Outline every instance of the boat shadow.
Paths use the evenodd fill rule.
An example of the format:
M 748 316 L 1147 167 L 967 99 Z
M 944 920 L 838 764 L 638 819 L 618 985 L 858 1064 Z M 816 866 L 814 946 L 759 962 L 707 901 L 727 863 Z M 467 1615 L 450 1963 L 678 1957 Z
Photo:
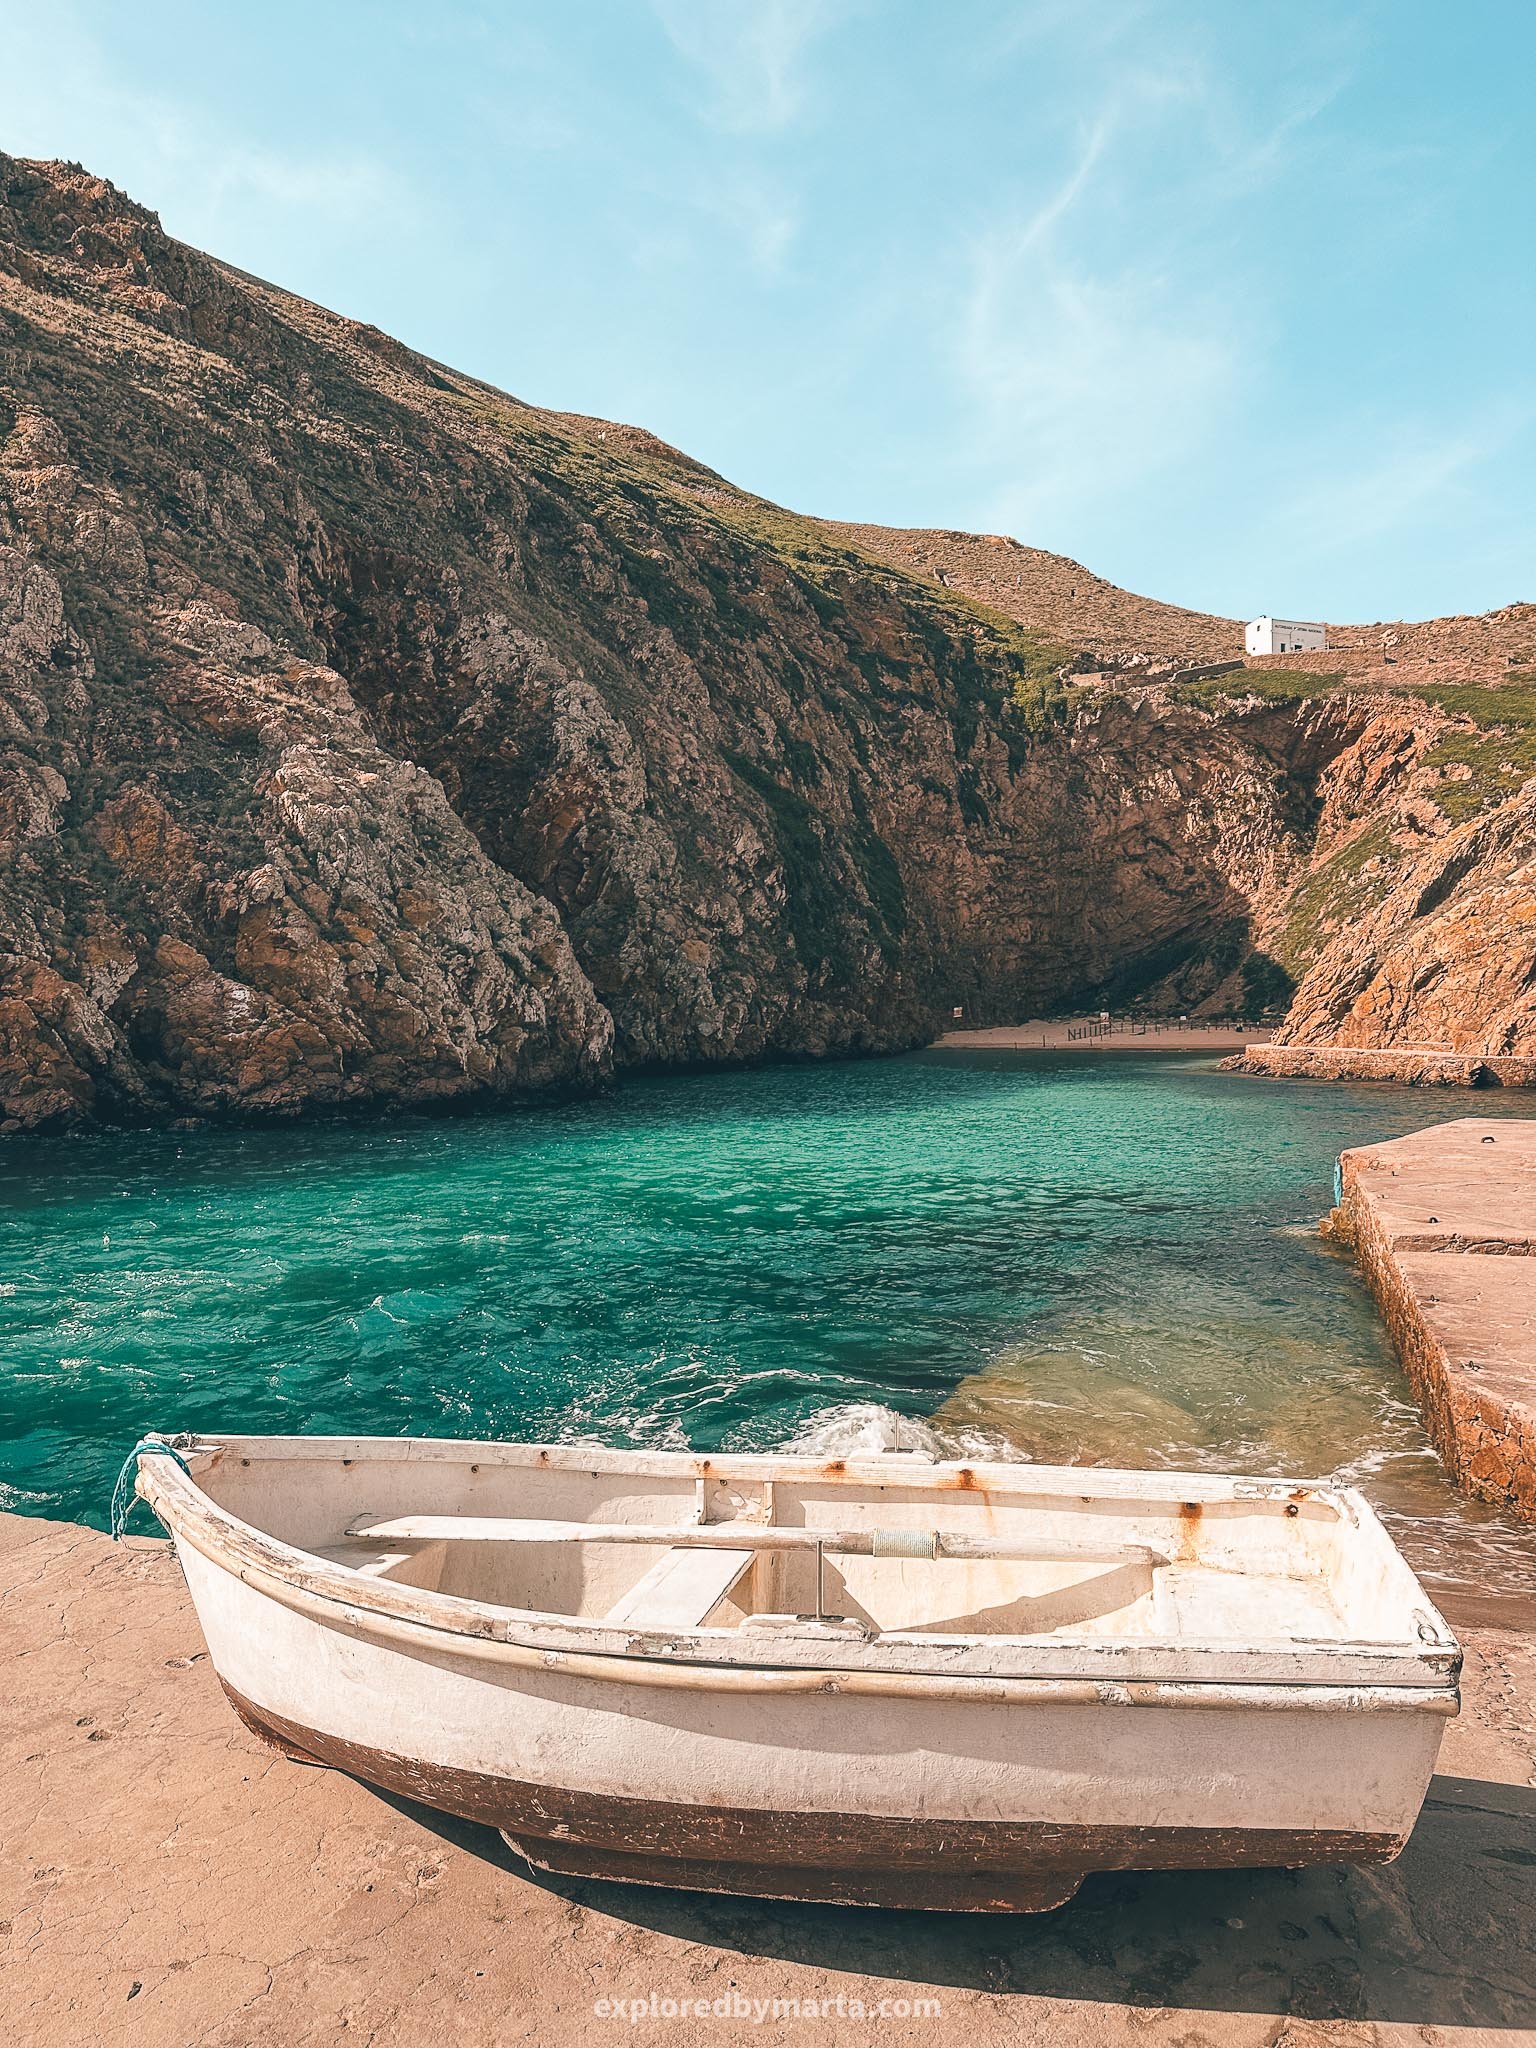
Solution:
M 1322 2022 L 1349 2020 L 1510 2029 L 1536 2026 L 1536 1790 L 1472 1779 L 1435 1777 L 1412 1841 L 1394 1864 L 1377 1867 L 1108 1874 L 1089 1878 L 1072 1902 L 1048 1914 L 1015 1916 L 891 1911 L 742 1899 L 556 1876 L 531 1868 L 492 1831 L 391 1795 L 378 1795 L 442 1839 L 571 1903 L 674 1938 L 801 1966 L 889 1978 L 901 1984 L 1041 1996 L 1137 2008 L 1143 2020 L 1185 2009 L 1272 2014 Z

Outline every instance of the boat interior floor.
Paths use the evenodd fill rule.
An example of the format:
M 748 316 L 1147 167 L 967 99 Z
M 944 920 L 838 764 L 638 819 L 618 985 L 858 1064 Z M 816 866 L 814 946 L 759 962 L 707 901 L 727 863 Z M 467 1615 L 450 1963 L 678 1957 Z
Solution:
M 1344 1619 L 1323 1576 L 1215 1570 L 1200 1562 L 1121 1560 L 952 1559 L 845 1557 L 748 1549 L 585 1545 L 551 1557 L 555 1545 L 478 1542 L 373 1542 L 353 1537 L 317 1552 L 362 1574 L 514 1609 L 547 1613 L 634 1630 L 684 1631 L 704 1627 L 770 1629 L 813 1618 L 866 1635 L 905 1634 L 1125 1637 L 1328 1639 L 1345 1635 Z

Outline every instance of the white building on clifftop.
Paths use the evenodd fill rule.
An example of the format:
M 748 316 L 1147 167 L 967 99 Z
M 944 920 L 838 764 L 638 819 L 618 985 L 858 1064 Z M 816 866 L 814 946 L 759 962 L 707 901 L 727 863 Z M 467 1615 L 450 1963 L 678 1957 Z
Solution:
M 1325 624 L 1290 620 L 1262 616 L 1249 622 L 1245 629 L 1245 652 L 1250 655 L 1277 654 L 1307 651 L 1325 651 L 1329 645 Z

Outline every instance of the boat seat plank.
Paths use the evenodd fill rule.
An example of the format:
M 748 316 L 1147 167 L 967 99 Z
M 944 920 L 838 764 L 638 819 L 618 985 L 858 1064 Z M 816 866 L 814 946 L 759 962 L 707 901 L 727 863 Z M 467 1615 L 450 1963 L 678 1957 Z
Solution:
M 637 1522 L 603 1523 L 484 1516 L 413 1514 L 384 1519 L 364 1513 L 348 1525 L 347 1536 L 378 1542 L 484 1542 L 673 1544 L 677 1547 L 733 1549 L 743 1542 L 755 1550 L 823 1549 L 828 1553 L 911 1559 L 1009 1559 L 1117 1564 L 1137 1562 L 1158 1570 L 1171 1562 L 1167 1552 L 1143 1543 L 1112 1539 L 1084 1542 L 1041 1533 L 984 1534 L 920 1527 L 838 1529 L 816 1525 L 787 1527 L 750 1521 L 690 1524 Z
M 710 1550 L 678 1548 L 659 1559 L 604 1617 L 604 1624 L 657 1629 L 689 1629 L 701 1626 L 711 1611 L 730 1592 L 753 1562 L 752 1550 Z
M 365 1577 L 385 1577 L 398 1568 L 412 1562 L 417 1554 L 414 1550 L 381 1548 L 377 1544 L 354 1541 L 328 1547 L 317 1547 L 313 1554 L 352 1570 Z

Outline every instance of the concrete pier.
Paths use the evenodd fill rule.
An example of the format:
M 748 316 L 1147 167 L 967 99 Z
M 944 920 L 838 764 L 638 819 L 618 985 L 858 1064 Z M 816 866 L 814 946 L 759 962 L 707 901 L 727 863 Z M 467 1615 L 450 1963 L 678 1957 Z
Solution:
M 352 2042 L 386 2048 L 490 2048 L 647 2039 L 676 2045 L 833 2042 L 851 2048 L 972 2041 L 1052 2048 L 1407 2048 L 1536 2037 L 1536 1645 L 1505 1631 L 1465 1630 L 1464 1714 L 1449 1725 L 1426 1808 L 1402 1858 L 1385 1867 L 1122 1875 L 1091 1879 L 1070 1905 L 1043 1917 L 1003 1918 L 792 1906 L 533 1877 L 493 1834 L 276 1756 L 238 1723 L 221 1694 L 168 1544 L 141 1537 L 119 1545 L 80 1527 L 0 1515 L 0 2035 L 7 2047 L 294 2048 Z
M 1536 1120 L 1467 1118 L 1438 1125 L 1397 1140 L 1344 1152 L 1340 1164 L 1341 1199 L 1328 1228 L 1351 1244 L 1378 1302 L 1424 1412 L 1430 1437 L 1463 1489 L 1536 1522 L 1536 1255 Z

